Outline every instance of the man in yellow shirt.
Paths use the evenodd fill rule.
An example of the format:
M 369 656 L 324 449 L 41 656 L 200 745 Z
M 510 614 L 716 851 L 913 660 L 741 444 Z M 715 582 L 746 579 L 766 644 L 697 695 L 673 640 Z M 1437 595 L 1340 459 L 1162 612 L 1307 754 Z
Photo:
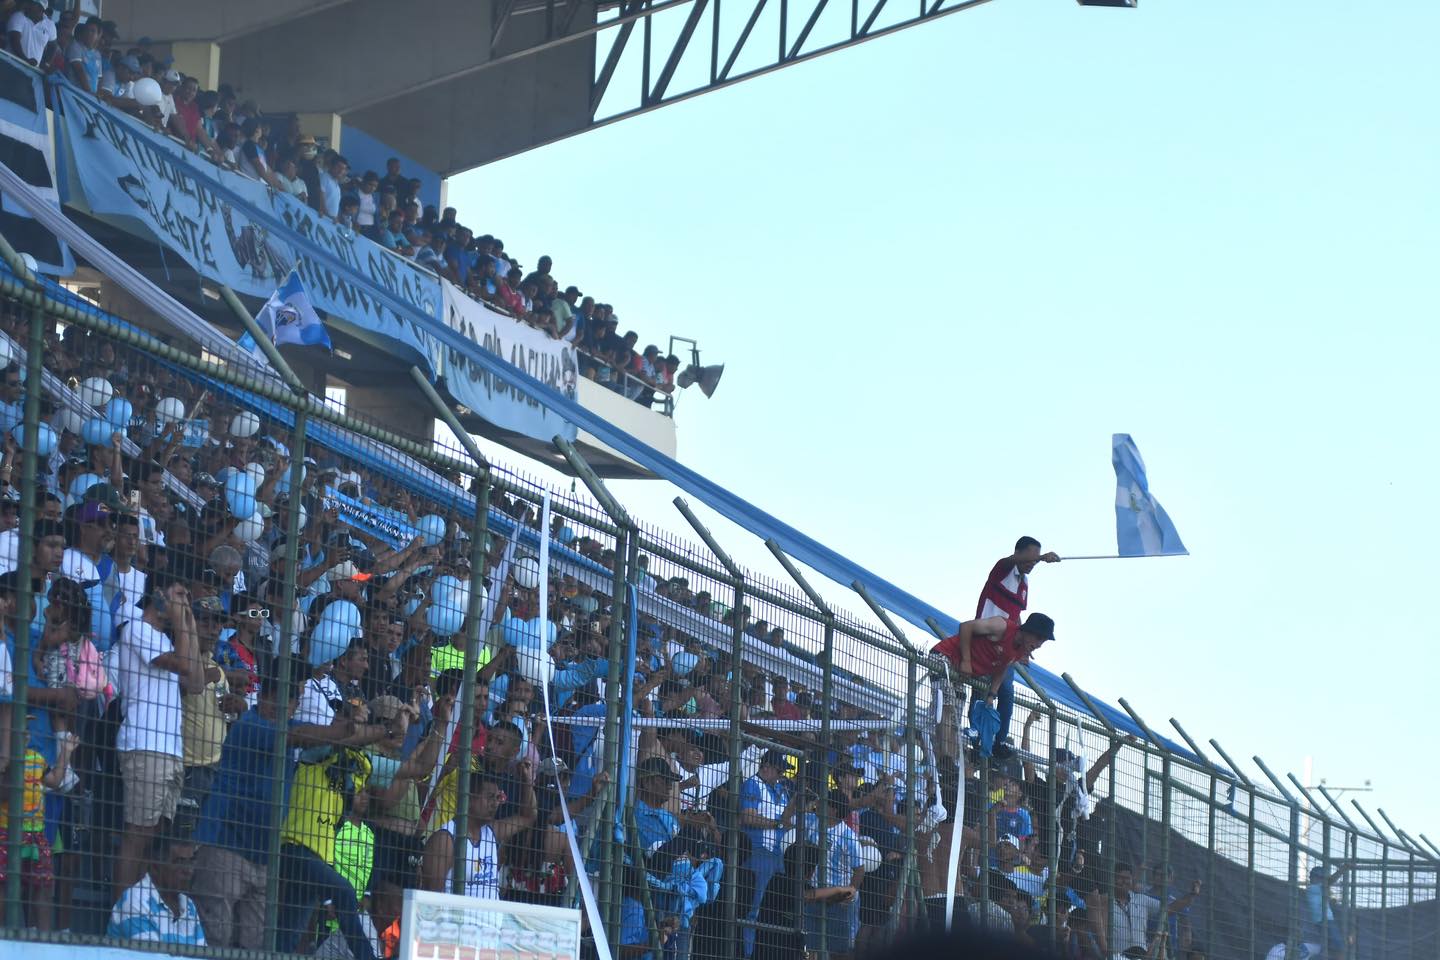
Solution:
M 282 952 L 294 952 L 303 932 L 302 926 L 318 903 L 332 901 L 340 927 L 355 960 L 375 960 L 371 943 L 359 921 L 356 891 L 335 868 L 335 836 L 347 812 L 360 816 L 364 814 L 365 786 L 370 774 L 369 759 L 356 750 L 336 746 L 321 763 L 300 763 L 296 771 L 286 818 L 281 829 L 281 898 L 277 949 Z

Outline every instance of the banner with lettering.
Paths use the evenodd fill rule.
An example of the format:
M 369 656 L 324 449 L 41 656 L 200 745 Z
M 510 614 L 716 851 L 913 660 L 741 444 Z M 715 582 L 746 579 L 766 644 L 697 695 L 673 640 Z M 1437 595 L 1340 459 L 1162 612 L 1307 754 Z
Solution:
M 442 345 L 437 330 L 445 322 L 477 344 L 510 360 L 573 398 L 576 372 L 573 349 L 473 302 L 434 274 L 326 218 L 294 198 L 234 171 L 222 169 L 175 141 L 61 83 L 56 88 L 61 103 L 64 159 L 63 200 L 129 231 L 145 230 L 207 278 L 256 297 L 269 297 L 295 264 L 314 304 L 334 327 L 400 355 L 443 383 L 454 398 L 497 426 L 548 442 L 556 434 L 574 440 L 576 427 L 495 381 L 459 351 Z M 452 310 L 446 305 L 463 301 L 475 309 Z
M 473 299 L 447 281 L 442 284 L 446 324 L 461 335 L 574 400 L 577 393 L 578 366 L 574 347 Z M 529 436 L 548 440 L 558 434 L 572 440 L 574 427 L 561 417 L 470 362 L 456 352 L 447 350 L 438 369 L 445 387 L 456 400 L 499 427 Z
M 337 509 L 338 519 L 350 526 L 363 531 L 383 541 L 396 550 L 406 548 L 419 534 L 419 530 L 410 524 L 407 516 L 389 508 L 379 507 L 345 495 L 328 486 L 323 494 Z

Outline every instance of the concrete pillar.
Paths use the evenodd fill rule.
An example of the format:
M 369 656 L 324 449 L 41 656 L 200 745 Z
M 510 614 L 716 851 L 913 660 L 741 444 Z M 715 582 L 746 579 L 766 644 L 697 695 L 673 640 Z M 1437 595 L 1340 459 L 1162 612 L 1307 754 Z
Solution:
M 302 132 L 314 136 L 322 150 L 327 147 L 338 151 L 342 149 L 341 142 L 342 121 L 340 115 L 332 113 L 302 113 L 298 114 Z M 262 102 L 261 109 L 269 109 Z
M 213 90 L 218 87 L 220 80 L 220 46 L 215 43 L 203 41 L 176 41 L 171 46 L 171 55 L 174 59 L 174 67 L 183 74 L 196 77 L 199 81 L 201 90 Z

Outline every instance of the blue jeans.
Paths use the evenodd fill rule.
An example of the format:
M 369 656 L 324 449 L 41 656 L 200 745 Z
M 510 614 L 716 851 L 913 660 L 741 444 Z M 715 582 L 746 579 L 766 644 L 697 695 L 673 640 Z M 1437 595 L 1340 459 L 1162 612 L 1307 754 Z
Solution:
M 303 933 L 301 927 L 313 909 L 326 900 L 333 901 L 341 931 L 355 960 L 375 960 L 373 948 L 358 919 L 358 904 L 355 891 L 339 873 L 312 851 L 300 845 L 287 843 L 281 847 L 280 875 L 281 879 L 279 925 L 276 948 L 281 952 L 293 952 Z
M 753 849 L 746 866 L 754 875 L 754 890 L 751 903 L 745 918 L 752 921 L 758 920 L 761 901 L 771 879 L 784 868 L 784 854 L 763 849 L 757 845 Z M 748 957 L 753 954 L 756 932 L 754 926 L 745 926 L 742 932 L 743 955 Z

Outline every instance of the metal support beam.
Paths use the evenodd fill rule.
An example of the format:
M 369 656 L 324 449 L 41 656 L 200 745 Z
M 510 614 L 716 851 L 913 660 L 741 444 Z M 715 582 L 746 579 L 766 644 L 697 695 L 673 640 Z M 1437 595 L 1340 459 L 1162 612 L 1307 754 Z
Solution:
M 1231 771 L 1247 788 L 1254 789 L 1255 785 L 1239 766 L 1228 754 L 1216 739 L 1212 738 L 1208 741 L 1229 767 Z
M 264 332 L 230 287 L 220 284 L 219 291 L 222 300 L 241 323 L 246 331 L 265 356 L 272 367 L 292 390 L 302 396 L 307 394 L 308 390 L 283 357 L 269 335 Z
M 1112 737 L 1121 738 L 1120 733 L 1098 708 L 1092 699 L 1084 692 L 1067 672 L 1061 675 L 1064 681 L 1082 702 L 1087 709 Z

